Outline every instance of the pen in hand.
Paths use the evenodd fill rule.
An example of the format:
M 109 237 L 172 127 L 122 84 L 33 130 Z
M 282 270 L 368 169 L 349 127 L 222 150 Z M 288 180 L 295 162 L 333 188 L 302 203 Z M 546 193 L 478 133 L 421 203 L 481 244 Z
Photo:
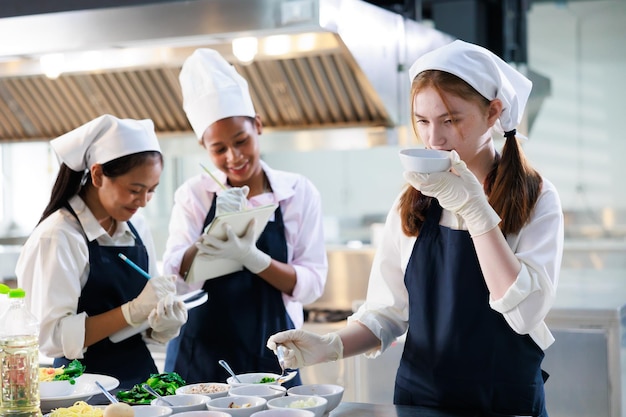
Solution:
M 125 256 L 124 254 L 118 252 L 118 256 L 131 267 L 137 271 L 143 276 L 147 279 L 150 279 L 151 277 L 147 272 L 142 269 L 136 264 Z

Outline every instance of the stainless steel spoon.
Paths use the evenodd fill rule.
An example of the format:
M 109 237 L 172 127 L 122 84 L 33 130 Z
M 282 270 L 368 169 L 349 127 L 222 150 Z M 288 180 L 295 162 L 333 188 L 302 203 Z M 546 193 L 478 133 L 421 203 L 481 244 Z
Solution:
M 173 407 L 174 405 L 158 393 L 151 387 L 148 384 L 144 383 L 143 385 L 142 383 L 142 388 L 157 398 L 164 403 L 168 405 Z
M 227 362 L 223 360 L 219 360 L 218 362 L 220 366 L 222 366 L 233 378 L 237 383 L 242 383 L 240 379 L 239 379 L 230 367 Z
M 109 392 L 99 381 L 95 381 L 95 383 L 99 388 L 108 400 L 112 403 L 118 403 L 119 401 L 111 394 Z

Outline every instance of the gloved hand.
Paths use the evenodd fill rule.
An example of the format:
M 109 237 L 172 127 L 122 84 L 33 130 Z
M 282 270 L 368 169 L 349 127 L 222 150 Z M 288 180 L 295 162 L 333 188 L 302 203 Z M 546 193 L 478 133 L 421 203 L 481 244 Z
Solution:
M 484 192 L 483 187 L 461 159 L 456 151 L 451 151 L 450 158 L 452 162 L 451 166 L 459 175 L 449 172 L 421 173 L 406 171 L 404 175 L 405 180 L 424 195 L 436 198 L 442 207 L 460 216 L 464 221 L 471 236 L 475 237 L 488 232 L 499 225 L 501 219 L 490 205 Z
M 232 187 L 221 191 L 217 194 L 216 207 L 216 216 L 226 213 L 236 212 L 244 210 L 247 206 L 247 196 L 249 192 L 249 186 L 244 186 L 242 187 Z
M 268 268 L 271 262 L 271 257 L 256 247 L 255 230 L 256 221 L 253 219 L 242 236 L 238 237 L 227 223 L 223 225 L 228 239 L 224 241 L 214 236 L 208 235 L 204 235 L 202 241 L 196 242 L 196 246 L 201 253 L 214 258 L 224 258 L 236 260 L 249 270 L 256 274 Z
M 186 323 L 188 316 L 187 309 L 183 301 L 176 301 L 174 294 L 169 294 L 158 302 L 156 307 L 151 312 L 148 318 L 148 322 L 152 330 L 150 338 L 164 344 L 175 337 L 179 335 L 181 326 Z
M 134 299 L 122 305 L 121 308 L 125 319 L 128 324 L 135 327 L 143 323 L 148 317 L 151 311 L 156 307 L 158 302 L 169 294 L 175 294 L 176 290 L 175 281 L 177 276 L 173 275 L 154 277 L 147 281 L 145 286 L 141 293 Z
M 267 347 L 276 353 L 279 344 L 287 348 L 284 358 L 284 363 L 286 368 L 298 368 L 324 362 L 328 362 L 337 360 L 343 358 L 343 343 L 338 334 L 333 332 L 321 335 L 302 330 L 289 330 L 274 334 L 267 340 Z

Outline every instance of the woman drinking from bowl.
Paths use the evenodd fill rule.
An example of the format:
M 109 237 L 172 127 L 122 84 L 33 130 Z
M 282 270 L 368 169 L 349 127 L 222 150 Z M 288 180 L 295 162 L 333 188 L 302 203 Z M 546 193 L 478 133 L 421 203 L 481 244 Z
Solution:
M 287 366 L 300 367 L 362 353 L 376 357 L 407 330 L 406 343 L 396 378 L 394 403 L 435 408 L 465 415 L 498 416 L 509 415 L 546 416 L 541 364 L 545 350 L 554 340 L 544 321 L 554 299 L 562 255 L 563 219 L 559 198 L 553 185 L 528 164 L 517 141 L 516 134 L 532 83 L 490 51 L 475 45 L 456 40 L 419 58 L 410 69 L 412 121 L 415 133 L 429 148 L 450 151 L 451 171 L 426 174 L 408 171 L 403 174 L 409 185 L 392 205 L 371 271 L 367 301 L 341 330 L 321 336 L 301 331 L 280 332 L 267 341 L 272 350 L 282 343 L 288 347 Z M 495 150 L 492 134 L 499 123 L 506 139 L 501 154 Z

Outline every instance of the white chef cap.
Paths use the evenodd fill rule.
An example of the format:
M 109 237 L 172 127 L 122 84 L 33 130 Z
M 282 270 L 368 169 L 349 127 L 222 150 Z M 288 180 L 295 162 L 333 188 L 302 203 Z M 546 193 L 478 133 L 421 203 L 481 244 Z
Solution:
M 504 132 L 512 132 L 518 126 L 522 119 L 524 110 L 532 87 L 532 82 L 496 55 L 482 47 L 459 40 L 455 40 L 418 58 L 408 71 L 412 83 L 418 74 L 426 70 L 439 70 L 450 73 L 459 77 L 470 85 L 488 100 L 499 99 L 503 102 L 503 110 L 499 121 Z
M 183 107 L 190 123 L 198 139 L 201 140 L 203 134 L 207 127 L 221 119 L 236 116 L 244 116 L 255 117 L 256 113 L 249 92 L 247 82 L 217 51 L 205 48 L 196 50 L 183 64 L 179 77 L 183 98 Z
M 89 168 L 95 163 L 102 164 L 123 156 L 146 151 L 156 151 L 160 152 L 160 148 L 152 120 L 119 119 L 111 115 L 105 114 L 51 141 L 51 145 L 61 162 L 65 163 L 70 169 L 79 172 Z

